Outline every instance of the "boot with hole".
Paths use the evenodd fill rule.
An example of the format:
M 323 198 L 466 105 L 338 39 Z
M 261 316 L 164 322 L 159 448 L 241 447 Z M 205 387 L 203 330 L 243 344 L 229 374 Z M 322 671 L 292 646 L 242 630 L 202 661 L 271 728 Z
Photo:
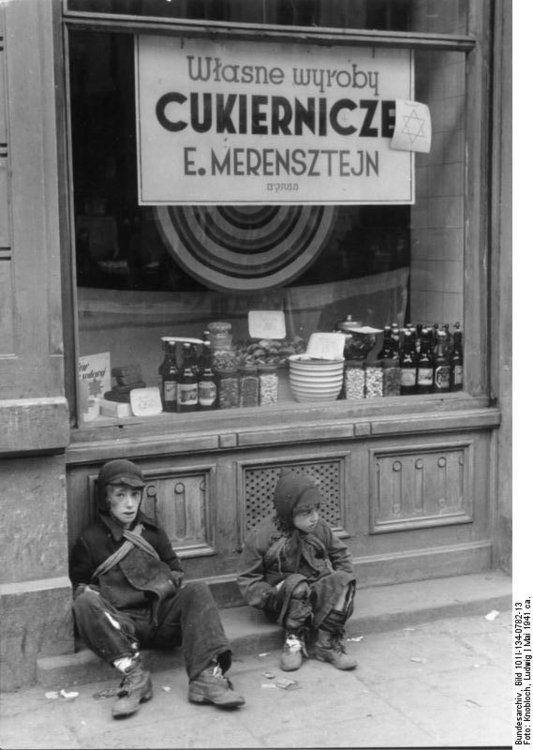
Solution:
M 233 708 L 241 706 L 245 703 L 245 698 L 234 692 L 232 683 L 224 675 L 221 668 L 217 665 L 203 670 L 197 678 L 189 683 L 188 696 L 188 700 L 193 703 L 210 703 L 222 708 Z
M 150 674 L 147 670 L 144 670 L 140 660 L 135 660 L 132 666 L 124 672 L 123 679 L 117 692 L 118 699 L 113 706 L 112 711 L 113 718 L 122 718 L 130 715 L 134 713 L 138 710 L 140 703 L 145 702 L 151 699 L 153 694 L 152 685 Z
M 303 635 L 288 630 L 280 661 L 280 668 L 284 671 L 294 671 L 300 668 L 302 664 L 304 655 L 307 655 Z
M 346 648 L 343 642 L 343 631 L 332 633 L 318 628 L 314 654 L 317 660 L 330 663 L 336 668 L 340 670 L 349 670 L 357 668 L 357 661 L 346 652 Z

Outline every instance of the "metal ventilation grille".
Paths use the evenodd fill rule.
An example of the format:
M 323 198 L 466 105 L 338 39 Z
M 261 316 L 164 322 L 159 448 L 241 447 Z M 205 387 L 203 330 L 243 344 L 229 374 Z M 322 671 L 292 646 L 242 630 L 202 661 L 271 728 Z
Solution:
M 341 527 L 340 507 L 340 461 L 329 461 L 327 462 L 313 462 L 312 464 L 284 465 L 245 469 L 244 477 L 246 524 L 246 531 L 250 530 L 264 518 L 273 514 L 273 496 L 282 468 L 288 468 L 296 474 L 313 479 L 322 495 L 323 501 L 321 508 L 321 517 L 334 528 Z

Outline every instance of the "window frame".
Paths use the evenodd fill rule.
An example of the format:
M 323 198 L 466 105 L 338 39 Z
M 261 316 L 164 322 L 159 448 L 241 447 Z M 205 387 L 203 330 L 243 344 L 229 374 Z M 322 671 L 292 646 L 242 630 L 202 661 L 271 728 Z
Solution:
M 320 28 L 157 18 L 74 11 L 68 10 L 66 0 L 57 0 L 61 8 L 56 5 L 58 44 L 63 72 L 62 90 L 58 92 L 60 119 L 60 162 L 63 166 L 60 189 L 62 200 L 63 301 L 65 352 L 65 389 L 70 408 L 71 426 L 87 437 L 99 435 L 100 429 L 81 424 L 78 418 L 77 399 L 77 371 L 78 347 L 73 194 L 73 174 L 71 145 L 69 75 L 69 33 L 75 30 L 135 34 L 164 34 L 202 37 L 216 35 L 223 39 L 274 41 L 297 44 L 391 47 L 425 50 L 463 52 L 466 57 L 466 133 L 464 257 L 464 328 L 467 333 L 465 344 L 465 378 L 464 391 L 440 395 L 408 396 L 381 400 L 387 403 L 350 402 L 349 412 L 363 417 L 434 412 L 438 401 L 446 411 L 486 407 L 490 402 L 489 342 L 490 338 L 489 295 L 490 189 L 489 185 L 490 45 L 492 4 L 468 3 L 468 35 L 410 33 L 330 28 Z M 294 420 L 325 418 L 337 420 L 341 412 L 337 403 L 326 406 L 309 405 L 309 409 L 293 408 Z M 201 429 L 228 421 L 228 410 L 217 410 L 208 416 L 197 414 L 194 420 L 187 420 L 189 430 Z M 290 405 L 280 404 L 278 409 L 254 410 L 253 422 L 267 424 L 292 413 Z M 167 420 L 157 424 L 120 426 L 132 434 L 144 434 L 154 431 L 169 432 L 176 429 L 178 417 L 170 425 Z M 250 417 L 232 410 L 231 421 L 250 421 Z M 343 402 L 343 413 L 348 402 Z

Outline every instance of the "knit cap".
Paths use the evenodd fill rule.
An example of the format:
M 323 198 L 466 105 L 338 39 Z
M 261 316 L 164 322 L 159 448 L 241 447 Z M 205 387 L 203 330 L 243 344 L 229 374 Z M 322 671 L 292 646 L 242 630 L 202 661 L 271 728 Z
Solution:
M 293 526 L 293 517 L 296 510 L 300 507 L 307 506 L 311 507 L 322 501 L 322 497 L 313 480 L 305 476 L 300 476 L 289 470 L 284 469 L 282 471 L 275 490 L 273 500 L 275 509 L 278 516 L 285 525 L 289 527 Z

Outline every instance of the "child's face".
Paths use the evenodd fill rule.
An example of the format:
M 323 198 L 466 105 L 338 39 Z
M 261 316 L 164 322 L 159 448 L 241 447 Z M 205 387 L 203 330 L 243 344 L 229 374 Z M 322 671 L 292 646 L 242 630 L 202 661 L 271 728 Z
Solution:
M 135 488 L 125 484 L 107 485 L 106 489 L 107 493 L 107 500 L 111 515 L 121 524 L 126 528 L 130 527 L 136 516 L 142 499 L 142 488 Z
M 298 508 L 293 517 L 293 523 L 296 528 L 305 533 L 312 531 L 316 525 L 319 519 L 319 515 L 320 503 L 318 502 L 310 506 L 305 506 Z

